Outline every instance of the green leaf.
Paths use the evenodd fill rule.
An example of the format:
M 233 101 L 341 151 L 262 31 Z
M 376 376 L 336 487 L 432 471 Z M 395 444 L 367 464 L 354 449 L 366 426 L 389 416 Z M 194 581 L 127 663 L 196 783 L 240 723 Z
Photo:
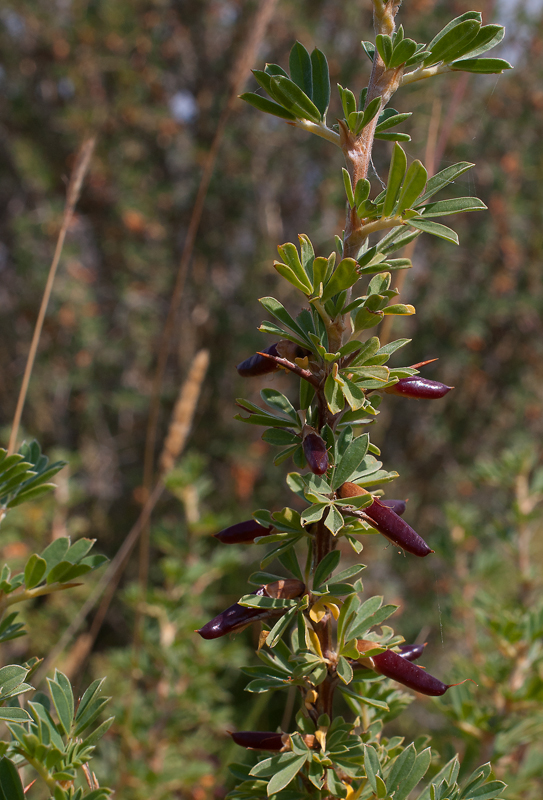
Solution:
M 404 113 L 399 113 L 392 109 L 385 109 L 385 110 L 380 117 L 376 129 L 376 134 L 381 133 L 401 123 L 407 119 L 412 115 L 412 112 Z
M 379 112 L 381 108 L 381 97 L 376 97 L 370 102 L 364 111 L 362 117 L 360 124 L 357 127 L 355 133 L 357 134 L 372 121 Z
M 362 203 L 366 201 L 369 196 L 371 188 L 370 180 L 366 179 L 361 179 L 357 181 L 354 194 L 354 200 L 357 207 Z
M 319 110 L 307 95 L 292 81 L 282 76 L 277 76 L 272 78 L 271 84 L 274 98 L 280 102 L 284 107 L 298 118 L 303 119 L 307 119 L 315 123 L 320 123 L 321 117 Z
M 398 202 L 397 214 L 401 214 L 407 209 L 411 207 L 423 191 L 427 181 L 427 171 L 420 161 L 414 160 L 407 171 L 403 184 Z
M 65 695 L 63 688 L 54 680 L 47 678 L 48 683 L 51 696 L 54 705 L 59 719 L 59 722 L 65 734 L 69 734 L 72 722 L 72 713 L 70 713 L 70 705 L 69 700 Z
M 481 27 L 481 23 L 474 19 L 468 19 L 452 28 L 438 39 L 433 46 L 429 45 L 430 55 L 423 61 L 425 68 L 440 62 L 448 63 L 453 61 L 469 51 L 471 42 L 474 40 Z
M 280 255 L 288 266 L 291 268 L 303 285 L 311 290 L 312 275 L 308 274 L 300 259 L 300 256 L 297 248 L 293 243 L 287 242 L 277 248 Z
M 352 681 L 353 677 L 353 672 L 352 668 L 346 658 L 340 656 L 338 660 L 337 667 L 337 673 L 339 677 L 346 686 Z
M 391 58 L 392 58 L 393 48 L 391 37 L 386 34 L 378 34 L 376 37 L 375 45 L 386 67 L 388 68 Z
M 282 413 L 290 417 L 295 424 L 299 426 L 299 418 L 296 411 L 286 396 L 274 389 L 266 388 L 260 392 L 262 398 L 267 405 L 273 409 Z
M 279 104 L 257 94 L 252 92 L 247 92 L 240 95 L 240 98 L 257 109 L 264 112 L 286 120 L 292 121 L 296 121 L 296 116 Z
M 394 796 L 394 800 L 406 800 L 411 792 L 417 785 L 427 772 L 431 762 L 431 748 L 428 747 L 418 755 L 407 779 L 404 780 L 397 790 Z
M 392 604 L 388 604 L 378 608 L 373 614 L 362 619 L 359 619 L 349 632 L 349 638 L 361 638 L 372 627 L 379 625 L 391 616 L 399 606 Z
M 376 133 L 374 138 L 386 141 L 402 142 L 406 142 L 411 141 L 411 136 L 408 134 L 400 132 L 391 132 L 389 133 L 386 132 L 382 133 Z
M 355 204 L 353 190 L 350 176 L 348 171 L 344 168 L 342 168 L 342 173 L 344 186 L 347 198 L 350 208 L 354 208 Z
M 321 299 L 324 303 L 340 292 L 354 285 L 359 278 L 357 262 L 352 258 L 345 258 L 338 264 L 325 288 Z
M 309 53 L 301 43 L 297 41 L 291 49 L 289 57 L 289 64 L 290 78 L 311 100 L 313 97 L 313 88 L 311 59 Z
M 0 796 L 1 800 L 25 800 L 24 791 L 18 771 L 13 762 L 5 757 L 0 759 Z
M 5 699 L 24 681 L 29 671 L 27 668 L 19 665 L 6 665 L 0 669 L 0 698 Z
M 384 308 L 382 312 L 386 315 L 400 315 L 404 316 L 408 315 L 412 315 L 415 313 L 415 309 L 412 305 L 400 304 L 394 304 Z
M 330 374 L 326 380 L 324 390 L 327 403 L 329 409 L 332 414 L 339 413 L 343 409 L 345 402 L 343 394 L 340 386 Z
M 495 780 L 497 781 L 492 781 L 478 788 L 471 792 L 466 796 L 466 800 L 495 800 L 503 791 L 506 787 L 506 785 L 503 781 Z
M 416 749 L 412 743 L 404 749 L 394 762 L 387 779 L 387 786 L 390 794 L 392 794 L 402 785 L 403 781 L 407 779 L 411 771 L 416 759 Z
M 262 434 L 262 440 L 272 445 L 281 447 L 300 443 L 300 437 L 286 429 L 277 428 L 279 429 L 270 428 Z
M 460 162 L 446 168 L 438 173 L 428 180 L 425 192 L 415 206 L 418 207 L 425 205 L 427 200 L 440 190 L 454 181 L 458 177 L 473 167 L 475 165 L 469 162 Z
M 397 144 L 395 144 L 391 161 L 385 198 L 383 208 L 383 217 L 390 217 L 393 213 L 403 180 L 405 175 L 407 162 L 405 154 L 402 148 Z
M 373 746 L 364 744 L 364 766 L 368 780 L 374 792 L 377 792 L 376 776 L 381 776 L 379 758 L 376 751 Z
M 55 566 L 62 561 L 70 546 L 70 539 L 67 537 L 60 537 L 52 542 L 41 554 L 41 557 L 45 559 L 49 571 Z
M 394 69 L 398 68 L 412 57 L 415 53 L 417 49 L 417 44 L 414 40 L 407 38 L 409 39 L 404 39 L 394 47 L 389 65 L 389 68 Z
M 32 719 L 26 710 L 18 707 L 0 707 L 0 720 L 6 722 L 16 722 L 25 723 Z
M 338 88 L 340 95 L 345 118 L 347 121 L 351 113 L 356 113 L 356 100 L 352 91 L 348 89 L 344 89 L 338 83 Z
M 463 197 L 459 198 L 454 198 L 427 204 L 422 212 L 423 217 L 434 217 L 467 212 L 477 210 L 484 210 L 488 207 L 478 198 L 472 197 Z
M 449 67 L 455 71 L 463 71 L 472 73 L 487 74 L 492 74 L 501 73 L 505 70 L 514 68 L 509 62 L 503 59 L 493 58 L 478 58 L 476 59 L 467 59 L 453 62 Z
M 328 513 L 324 521 L 324 525 L 335 536 L 344 525 L 343 517 L 334 505 L 330 505 Z
M 352 440 L 334 470 L 331 487 L 335 491 L 355 474 L 366 455 L 369 443 L 369 434 L 364 434 Z
M 315 47 L 311 54 L 311 58 L 313 90 L 312 99 L 321 114 L 323 121 L 326 115 L 330 100 L 330 94 L 331 90 L 328 64 L 325 55 Z
M 25 567 L 24 574 L 24 581 L 27 589 L 31 589 L 37 586 L 43 579 L 47 570 L 47 564 L 45 560 L 36 554 L 33 554 L 28 561 Z
M 474 58 L 486 52 L 494 47 L 502 41 L 505 33 L 505 28 L 499 25 L 491 24 L 482 27 L 470 46 L 469 57 Z
M 308 282 L 301 280 L 292 268 L 280 262 L 274 261 L 273 266 L 283 277 L 295 287 L 305 294 L 309 296 L 312 290 L 312 286 Z
M 314 574 L 313 584 L 314 588 L 320 587 L 331 575 L 337 567 L 341 558 L 341 553 L 337 550 L 327 553 L 319 563 Z
M 329 507 L 329 503 L 317 503 L 304 510 L 301 518 L 304 525 L 311 524 L 320 520 L 323 515 L 325 510 Z
M 303 767 L 307 759 L 307 755 L 293 756 L 288 763 L 288 764 L 274 774 L 267 786 L 267 795 L 270 796 L 279 792 L 286 787 Z
M 269 633 L 266 639 L 266 644 L 271 648 L 275 647 L 286 631 L 291 621 L 298 611 L 298 605 L 296 605 L 291 608 L 278 620 Z
M 265 309 L 288 328 L 299 336 L 302 341 L 305 340 L 311 347 L 311 344 L 305 332 L 301 327 L 290 315 L 279 301 L 272 297 L 265 297 L 258 299 Z
M 458 236 L 456 232 L 446 226 L 437 223 L 424 220 L 420 218 L 409 219 L 408 224 L 415 229 L 431 234 L 450 242 L 458 245 L 459 243 Z

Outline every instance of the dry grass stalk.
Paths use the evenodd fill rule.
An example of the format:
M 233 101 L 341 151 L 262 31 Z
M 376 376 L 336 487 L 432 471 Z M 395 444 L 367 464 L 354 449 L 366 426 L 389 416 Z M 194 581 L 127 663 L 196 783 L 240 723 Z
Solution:
M 186 380 L 181 389 L 173 411 L 172 417 L 159 462 L 162 474 L 169 472 L 174 466 L 185 445 L 192 423 L 202 384 L 209 365 L 209 350 L 200 350 L 194 358 Z
M 8 447 L 8 456 L 15 451 L 20 423 L 32 371 L 40 339 L 44 321 L 67 231 L 73 216 L 76 204 L 79 198 L 83 182 L 90 163 L 95 144 L 95 138 L 91 137 L 84 142 L 78 153 L 68 186 L 63 218 L 39 311 L 26 364 L 11 431 Z

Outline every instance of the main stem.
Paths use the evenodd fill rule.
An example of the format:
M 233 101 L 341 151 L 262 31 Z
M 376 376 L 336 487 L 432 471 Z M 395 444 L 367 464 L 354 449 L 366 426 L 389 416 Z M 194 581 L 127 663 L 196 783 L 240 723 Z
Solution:
M 355 137 L 348 129 L 344 123 L 340 122 L 340 141 L 354 190 L 359 179 L 366 178 L 370 165 L 374 139 L 379 114 Z M 327 614 L 316 629 L 323 655 L 329 662 L 328 673 L 325 680 L 318 686 L 316 708 L 319 714 L 327 714 L 332 719 L 334 690 L 338 680 L 335 666 L 336 654 L 333 649 L 331 615 Z M 381 97 L 381 109 L 385 106 L 400 84 L 403 68 L 388 70 L 376 49 L 367 94 L 366 105 L 377 97 Z M 374 0 L 374 26 L 376 33 L 392 35 L 395 27 L 394 18 L 400 6 L 400 0 Z M 343 257 L 356 258 L 362 241 L 360 230 L 364 223 L 358 216 L 355 208 L 348 210 L 345 228 Z M 335 548 L 337 542 L 321 520 L 316 527 L 314 570 L 324 557 Z M 336 321 L 332 321 L 334 343 L 329 342 L 331 351 L 342 344 L 351 331 L 349 315 L 344 315 Z M 318 404 L 320 428 L 327 422 L 334 422 L 329 413 L 322 383 L 316 390 L 316 399 Z

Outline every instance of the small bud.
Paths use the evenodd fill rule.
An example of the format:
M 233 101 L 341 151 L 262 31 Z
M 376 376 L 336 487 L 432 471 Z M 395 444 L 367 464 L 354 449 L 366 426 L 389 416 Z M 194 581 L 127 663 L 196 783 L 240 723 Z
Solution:
M 328 452 L 326 443 L 319 434 L 318 434 L 309 426 L 304 426 L 303 441 L 303 451 L 309 468 L 315 475 L 322 475 L 326 473 L 329 465 Z
M 220 531 L 214 535 L 219 541 L 226 544 L 253 543 L 256 538 L 269 535 L 274 531 L 273 526 L 265 527 L 255 520 L 251 519 L 243 522 L 238 523 Z
M 400 655 L 409 661 L 414 661 L 418 659 L 422 654 L 426 645 L 426 643 L 417 645 L 413 644 L 405 644 L 399 645 Z
M 386 393 L 399 395 L 416 399 L 438 399 L 443 397 L 454 387 L 450 387 L 442 383 L 417 376 L 414 376 L 401 379 L 395 384 L 385 389 Z
M 290 738 L 288 734 L 270 732 L 252 731 L 240 731 L 229 733 L 236 744 L 249 749 L 276 751 L 281 751 L 289 742 Z
M 376 497 L 370 505 L 363 508 L 362 512 L 376 529 L 392 542 L 408 552 L 423 558 L 433 552 L 419 534 L 413 529 L 397 514 Z M 347 482 L 338 489 L 338 495 L 343 499 L 370 493 L 353 483 Z
M 371 658 L 374 667 L 377 672 L 402 684 L 422 694 L 433 696 L 442 696 L 451 685 L 445 684 L 401 655 L 391 650 L 388 650 Z

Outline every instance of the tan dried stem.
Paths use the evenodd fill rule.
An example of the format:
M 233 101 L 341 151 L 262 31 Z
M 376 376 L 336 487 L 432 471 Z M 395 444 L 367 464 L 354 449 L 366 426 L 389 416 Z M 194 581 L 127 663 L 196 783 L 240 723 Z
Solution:
M 174 466 L 184 448 L 193 419 L 201 389 L 209 363 L 209 350 L 200 350 L 194 358 L 186 380 L 181 389 L 176 403 L 174 407 L 171 421 L 159 461 L 160 469 L 163 474 L 169 472 Z
M 91 137 L 82 144 L 77 156 L 68 187 L 62 222 L 40 307 L 26 364 L 13 421 L 8 447 L 8 456 L 15 452 L 18 433 L 29 384 L 48 306 L 67 231 L 69 227 L 80 195 L 83 182 L 88 169 L 95 145 L 95 137 Z

